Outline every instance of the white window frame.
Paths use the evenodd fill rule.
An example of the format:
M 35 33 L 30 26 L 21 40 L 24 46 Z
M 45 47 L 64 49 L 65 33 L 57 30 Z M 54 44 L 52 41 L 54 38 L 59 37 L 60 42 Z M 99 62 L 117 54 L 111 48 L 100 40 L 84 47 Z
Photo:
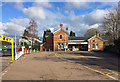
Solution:
M 58 43 L 58 49 L 60 49 L 60 43 Z
M 91 45 L 88 45 L 88 48 L 91 48 Z
M 99 44 L 97 42 L 96 44 L 96 49 L 100 48 L 99 47 Z
M 92 43 L 92 40 L 89 41 Z
M 61 47 L 61 49 L 64 49 L 64 44 L 62 42 Z

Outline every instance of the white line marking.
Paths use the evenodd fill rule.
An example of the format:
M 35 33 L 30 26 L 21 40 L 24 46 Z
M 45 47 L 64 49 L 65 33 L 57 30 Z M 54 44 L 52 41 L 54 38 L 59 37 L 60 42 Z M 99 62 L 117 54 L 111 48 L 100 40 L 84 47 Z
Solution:
M 5 75 L 5 73 L 2 73 L 2 75 Z
M 100 70 L 95 70 L 86 66 L 84 66 L 84 67 L 96 72 Z M 113 77 L 114 76 L 107 75 L 105 76 L 107 76 L 115 80 L 119 80 Z M 100 73 L 103 75 L 105 75 L 105 74 Z
M 5 72 L 7 72 L 6 70 Z
M 117 75 L 119 74 L 117 73 L 116 73 L 111 70 L 107 69 L 108 70 Z

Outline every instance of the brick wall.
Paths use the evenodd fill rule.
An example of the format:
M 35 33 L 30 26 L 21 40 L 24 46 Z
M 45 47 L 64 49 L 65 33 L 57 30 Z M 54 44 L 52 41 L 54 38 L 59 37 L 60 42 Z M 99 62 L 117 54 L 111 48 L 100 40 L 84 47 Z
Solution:
M 65 45 L 65 43 L 66 43 L 66 45 L 68 45 L 68 33 L 66 33 L 65 31 L 62 30 L 58 30 L 57 32 L 55 32 L 53 36 L 55 37 L 53 38 L 54 48 L 55 51 L 60 51 L 65 49 L 62 49 L 62 44 Z M 60 49 L 58 49 L 58 43 L 60 43 Z M 60 39 L 60 35 L 62 35 L 62 39 Z M 65 42 L 66 41 L 66 42 Z
M 44 46 L 46 50 L 47 51 L 51 50 L 52 52 L 53 48 L 53 37 L 52 36 L 48 36 L 47 38 L 46 36 L 46 42 Z
M 104 41 L 96 37 L 94 37 L 92 39 L 88 40 L 88 51 L 91 51 L 91 50 L 103 50 L 103 44 L 104 44 Z M 93 48 L 94 45 L 96 46 Z M 98 46 L 97 46 L 98 43 Z M 95 44 L 93 45 L 93 44 Z

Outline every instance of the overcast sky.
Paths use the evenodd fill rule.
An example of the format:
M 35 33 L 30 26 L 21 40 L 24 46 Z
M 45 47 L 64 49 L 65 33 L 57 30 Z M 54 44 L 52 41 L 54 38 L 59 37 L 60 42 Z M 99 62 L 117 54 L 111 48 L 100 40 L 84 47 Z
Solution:
M 92 28 L 99 28 L 108 9 L 113 9 L 116 5 L 117 7 L 117 2 L 84 2 L 68 2 L 68 0 L 65 1 L 67 2 L 37 2 L 39 1 L 31 2 L 19 2 L 19 0 L 16 0 L 16 2 L 2 2 L 2 4 L 0 7 L 2 7 L 2 22 L 0 22 L 0 34 L 3 34 L 9 36 L 14 36 L 15 33 L 17 33 L 17 37 L 18 36 L 22 35 L 24 30 L 28 25 L 30 21 L 30 19 L 34 19 L 37 23 L 38 27 L 37 28 L 39 33 L 38 36 L 41 37 L 45 29 L 49 29 L 50 28 L 54 31 L 55 31 L 60 28 L 59 25 L 62 21 L 63 25 L 63 29 L 65 29 L 67 26 L 69 29 L 69 33 L 71 30 L 75 32 L 77 36 L 83 36 L 87 29 Z M 76 1 L 78 0 L 73 0 Z

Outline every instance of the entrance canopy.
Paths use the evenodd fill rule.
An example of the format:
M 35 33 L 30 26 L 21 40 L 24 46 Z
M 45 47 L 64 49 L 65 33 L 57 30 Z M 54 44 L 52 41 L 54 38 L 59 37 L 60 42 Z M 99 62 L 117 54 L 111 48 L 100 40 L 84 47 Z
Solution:
M 70 41 L 69 39 L 68 44 L 68 45 L 71 44 L 88 44 L 88 42 L 80 41 Z
M 87 42 L 88 38 L 89 37 L 69 37 L 68 40 L 69 38 L 68 43 L 69 44 L 88 44 L 88 40 Z

